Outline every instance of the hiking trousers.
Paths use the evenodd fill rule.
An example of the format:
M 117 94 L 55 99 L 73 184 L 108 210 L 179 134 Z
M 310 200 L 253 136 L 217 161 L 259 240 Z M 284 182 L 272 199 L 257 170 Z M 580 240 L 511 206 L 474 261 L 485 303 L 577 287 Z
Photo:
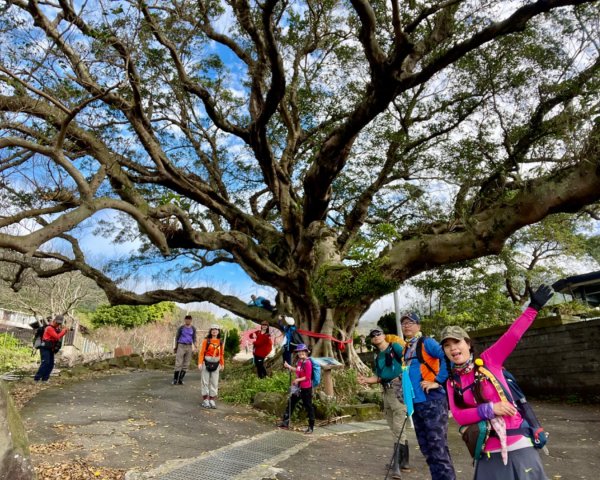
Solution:
M 414 404 L 414 408 L 413 419 L 416 437 L 420 448 L 427 461 L 429 467 L 432 480 L 456 480 L 456 475 L 450 455 L 447 439 L 448 419 L 448 404 L 446 398 L 443 398 Z
M 256 367 L 258 377 L 260 378 L 264 378 L 267 376 L 267 372 L 265 366 L 264 367 L 265 357 L 254 355 L 254 363 Z
M 189 367 L 190 361 L 192 357 L 193 349 L 193 344 L 186 344 L 178 343 L 177 348 L 174 371 L 186 371 Z
M 284 413 L 283 418 L 284 423 L 289 423 L 290 418 L 299 402 L 301 401 L 307 414 L 310 428 L 314 428 L 315 418 L 314 407 L 312 401 L 312 387 L 307 388 L 301 388 L 298 395 L 292 394 L 289 399 L 288 404 Z
M 218 396 L 218 388 L 220 368 L 218 368 L 214 371 L 210 372 L 207 369 L 205 364 L 201 372 L 201 394 L 203 397 L 208 396 L 213 398 Z
M 528 447 L 508 452 L 508 463 L 504 466 L 500 452 L 485 454 L 477 461 L 475 468 L 474 480 L 547 480 L 539 453 L 534 447 Z
M 48 381 L 51 373 L 54 367 L 54 359 L 55 355 L 52 349 L 42 347 L 39 349 L 40 353 L 41 361 L 40 367 L 34 377 L 34 380 L 37 381 L 41 380 L 44 381 Z
M 394 436 L 395 441 L 400 441 L 401 445 L 405 443 L 407 439 L 406 432 L 405 434 L 406 428 L 403 432 L 402 428 L 406 415 L 406 408 L 404 404 L 400 402 L 393 387 L 389 387 L 383 389 L 383 405 L 385 418 Z M 402 432 L 402 437 L 398 438 L 401 432 Z

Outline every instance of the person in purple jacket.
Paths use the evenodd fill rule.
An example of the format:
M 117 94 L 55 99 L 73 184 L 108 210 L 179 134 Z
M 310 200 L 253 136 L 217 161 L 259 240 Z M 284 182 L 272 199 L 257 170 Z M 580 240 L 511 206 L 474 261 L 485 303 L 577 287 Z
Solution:
M 306 434 L 313 434 L 315 419 L 314 409 L 312 401 L 312 365 L 311 361 L 308 357 L 309 352 L 308 347 L 304 344 L 298 344 L 295 350 L 298 360 L 295 367 L 285 362 L 284 367 L 291 371 L 295 371 L 296 377 L 292 383 L 291 392 L 286 410 L 281 421 L 277 427 L 288 429 L 290 417 L 299 401 L 302 400 L 306 412 L 309 420 L 309 427 L 303 432 Z
M 478 423 L 483 420 L 489 421 L 491 426 L 490 435 L 485 443 L 481 457 L 476 460 L 474 480 L 547 480 L 540 458 L 529 437 L 523 435 L 521 428 L 523 420 L 514 404 L 500 396 L 498 388 L 479 369 L 484 368 L 491 372 L 508 392 L 509 388 L 503 373 L 504 362 L 513 351 L 524 334 L 533 322 L 538 312 L 552 296 L 551 288 L 543 284 L 531 297 L 530 305 L 523 313 L 498 340 L 481 354 L 480 358 L 474 358 L 472 341 L 466 331 L 459 326 L 448 326 L 442 332 L 441 341 L 444 351 L 451 364 L 451 375 L 447 382 L 447 386 L 450 408 L 455 419 L 462 426 Z

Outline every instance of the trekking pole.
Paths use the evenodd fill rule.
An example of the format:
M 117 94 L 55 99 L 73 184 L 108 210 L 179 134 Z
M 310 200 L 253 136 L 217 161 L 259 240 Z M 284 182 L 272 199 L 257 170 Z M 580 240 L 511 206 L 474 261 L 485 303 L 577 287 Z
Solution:
M 408 415 L 406 415 L 400 432 L 397 438 L 394 449 L 392 458 L 390 459 L 384 480 L 387 480 L 391 469 L 393 468 L 394 460 L 398 454 L 399 453 L 401 438 L 405 428 L 408 419 Z
M 292 393 L 292 374 L 291 370 L 288 369 L 289 373 L 289 393 L 290 391 L 288 398 L 288 428 L 291 423 L 291 413 Z

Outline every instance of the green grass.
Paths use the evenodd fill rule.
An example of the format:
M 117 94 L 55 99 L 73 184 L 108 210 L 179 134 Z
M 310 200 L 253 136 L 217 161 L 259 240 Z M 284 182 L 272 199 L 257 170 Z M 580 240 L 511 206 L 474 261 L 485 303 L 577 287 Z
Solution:
M 28 347 L 24 347 L 18 340 L 7 334 L 0 334 L 0 372 L 6 372 L 19 369 L 29 365 L 35 360 L 31 354 L 32 350 Z
M 261 379 L 258 378 L 253 368 L 249 368 L 245 367 L 230 367 L 226 375 L 224 375 L 224 382 L 219 387 L 219 395 L 221 399 L 228 402 L 238 404 L 251 404 L 257 392 L 274 392 L 287 393 L 289 388 L 289 374 L 282 371 L 278 372 L 274 372 L 272 376 Z

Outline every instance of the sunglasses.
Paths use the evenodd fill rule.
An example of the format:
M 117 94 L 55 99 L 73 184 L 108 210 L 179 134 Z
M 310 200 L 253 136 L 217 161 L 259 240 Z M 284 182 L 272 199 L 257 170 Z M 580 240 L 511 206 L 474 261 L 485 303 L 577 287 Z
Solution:
M 375 331 L 377 332 L 373 332 L 369 335 L 370 337 L 371 338 L 372 338 L 383 335 L 383 332 L 379 331 Z

